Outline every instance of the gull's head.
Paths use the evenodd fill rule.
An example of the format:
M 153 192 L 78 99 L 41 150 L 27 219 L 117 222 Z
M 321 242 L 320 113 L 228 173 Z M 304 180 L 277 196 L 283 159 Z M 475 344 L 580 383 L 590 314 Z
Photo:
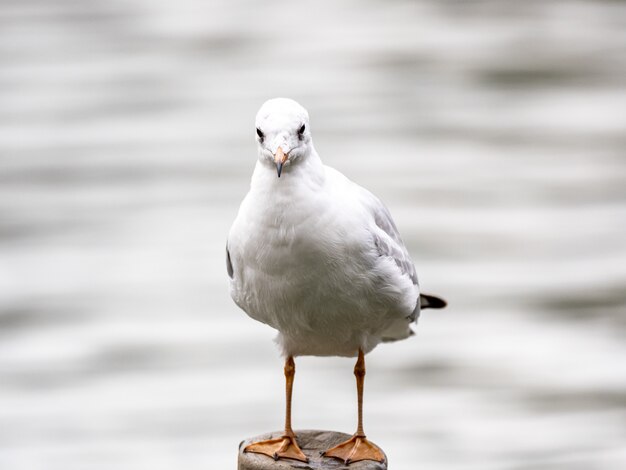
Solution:
M 259 160 L 275 165 L 278 177 L 280 177 L 283 169 L 296 165 L 307 157 L 311 150 L 311 138 L 309 126 L 309 117 L 307 111 L 295 101 L 287 98 L 275 98 L 267 101 L 262 105 L 256 116 L 256 136 L 259 153 Z

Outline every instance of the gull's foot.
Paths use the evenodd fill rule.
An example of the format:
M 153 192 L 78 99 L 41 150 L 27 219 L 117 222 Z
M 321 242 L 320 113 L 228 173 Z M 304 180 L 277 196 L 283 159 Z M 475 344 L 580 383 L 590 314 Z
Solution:
M 346 441 L 324 452 L 323 455 L 327 457 L 332 457 L 343 461 L 345 465 L 362 460 L 371 460 L 379 462 L 384 462 L 384 455 L 380 448 L 366 439 L 365 435 L 355 435 Z
M 308 459 L 302 451 L 296 442 L 295 435 L 283 435 L 282 437 L 253 443 L 247 446 L 244 450 L 244 452 L 258 453 L 266 455 L 276 460 L 283 459 L 291 459 L 304 462 L 308 462 Z

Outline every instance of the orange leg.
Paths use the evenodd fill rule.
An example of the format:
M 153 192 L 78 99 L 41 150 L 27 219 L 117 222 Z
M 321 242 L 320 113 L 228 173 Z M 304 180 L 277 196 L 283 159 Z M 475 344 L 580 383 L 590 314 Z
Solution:
M 297 444 L 295 435 L 291 425 L 291 408 L 293 384 L 295 373 L 295 363 L 293 357 L 289 356 L 285 363 L 284 371 L 286 379 L 286 401 L 285 430 L 283 436 L 279 438 L 262 441 L 250 444 L 244 450 L 244 452 L 260 453 L 271 457 L 277 460 L 281 458 L 286 459 L 291 459 L 308 462 L 308 459 Z
M 366 374 L 364 355 L 361 349 L 359 351 L 358 358 L 354 369 L 354 373 L 356 377 L 358 400 L 358 421 L 356 433 L 348 440 L 326 451 L 323 455 L 341 460 L 346 464 L 364 460 L 372 460 L 380 462 L 384 462 L 384 455 L 380 448 L 366 439 L 363 427 L 363 395 L 365 372 Z

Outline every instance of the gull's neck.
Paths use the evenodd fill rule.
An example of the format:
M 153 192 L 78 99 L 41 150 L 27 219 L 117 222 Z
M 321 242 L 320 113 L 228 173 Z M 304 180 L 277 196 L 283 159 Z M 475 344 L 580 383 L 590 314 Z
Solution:
M 301 157 L 301 159 L 294 164 L 291 163 L 284 167 L 280 179 L 277 175 L 276 168 L 272 162 L 265 159 L 261 160 L 257 160 L 256 166 L 252 177 L 251 186 L 252 191 L 258 190 L 263 191 L 268 190 L 280 192 L 284 191 L 289 192 L 296 189 L 297 186 L 302 189 L 302 184 L 314 191 L 322 187 L 325 181 L 325 170 L 320 158 L 313 146 L 306 157 Z

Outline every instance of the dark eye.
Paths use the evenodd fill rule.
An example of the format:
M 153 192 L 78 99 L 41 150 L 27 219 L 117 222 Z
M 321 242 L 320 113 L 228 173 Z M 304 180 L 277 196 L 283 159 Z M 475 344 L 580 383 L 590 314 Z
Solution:
M 299 128 L 298 133 L 301 137 L 305 130 L 305 124 L 301 124 L 303 125 Z
M 256 131 L 257 135 L 262 142 L 264 138 L 264 135 L 262 131 L 258 128 L 256 128 Z

